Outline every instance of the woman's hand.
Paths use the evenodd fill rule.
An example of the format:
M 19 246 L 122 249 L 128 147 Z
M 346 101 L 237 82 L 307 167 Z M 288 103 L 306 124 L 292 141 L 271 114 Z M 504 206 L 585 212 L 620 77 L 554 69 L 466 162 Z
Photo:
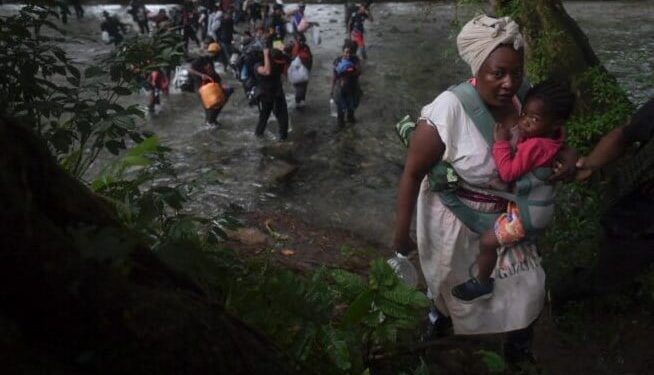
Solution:
M 418 247 L 415 242 L 411 237 L 407 235 L 407 237 L 403 239 L 396 239 L 393 244 L 393 249 L 394 251 L 406 256 L 408 255 Z
M 500 123 L 496 123 L 494 127 L 493 135 L 494 137 L 494 141 L 509 140 L 511 139 L 511 131 L 509 127 L 505 125 Z

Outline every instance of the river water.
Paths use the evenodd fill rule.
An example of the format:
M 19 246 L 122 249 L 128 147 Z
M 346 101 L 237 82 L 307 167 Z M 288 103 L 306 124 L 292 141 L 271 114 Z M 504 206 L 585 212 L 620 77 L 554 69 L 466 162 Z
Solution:
M 452 84 L 467 78 L 469 70 L 456 54 L 454 21 L 464 22 L 481 9 L 477 6 L 456 7 L 449 3 L 380 3 L 373 6 L 374 22 L 366 23 L 369 60 L 365 62 L 361 82 L 364 94 L 355 125 L 336 132 L 335 119 L 329 116 L 329 92 L 332 60 L 338 56 L 344 37 L 343 5 L 309 4 L 305 13 L 309 19 L 320 23 L 322 44 L 312 45 L 314 63 L 305 110 L 301 112 L 294 109 L 291 85 L 286 86 L 291 125 L 290 142 L 279 147 L 274 140 L 276 122 L 271 118 L 265 139 L 256 139 L 253 134 L 257 119 L 257 108 L 248 107 L 240 87 L 220 115 L 218 128 L 205 128 L 202 108 L 196 95 L 173 92 L 143 125 L 160 135 L 164 143 L 173 149 L 171 158 L 181 179 L 194 185 L 189 209 L 211 216 L 235 207 L 244 210 L 284 210 L 316 225 L 350 230 L 373 243 L 385 246 L 390 243 L 396 188 L 402 170 L 404 151 L 392 128 L 396 120 L 406 114 L 415 115 L 440 92 Z M 613 2 L 566 2 L 565 8 L 586 33 L 594 50 L 610 72 L 614 74 L 637 105 L 654 95 L 654 59 L 654 1 L 617 1 Z M 110 48 L 100 42 L 98 19 L 103 9 L 120 14 L 126 23 L 131 21 L 123 6 L 87 6 L 87 17 L 81 23 L 71 18 L 65 28 L 83 42 L 66 44 L 66 49 L 83 64 L 92 63 L 94 57 L 109 52 Z M 282 182 L 272 182 L 271 176 L 290 167 L 296 167 L 295 174 Z M 12 12 L 16 7 L 4 5 L 1 12 Z M 145 97 L 133 96 L 133 100 L 145 103 Z M 147 6 L 153 12 L 163 6 L 152 6 Z M 237 84 L 229 74 L 226 81 Z

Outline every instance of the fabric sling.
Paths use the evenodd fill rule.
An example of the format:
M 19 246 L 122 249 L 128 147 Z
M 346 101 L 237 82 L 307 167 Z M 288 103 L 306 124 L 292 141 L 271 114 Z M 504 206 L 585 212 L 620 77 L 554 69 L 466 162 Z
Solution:
M 519 207 L 521 219 L 526 233 L 526 239 L 533 239 L 538 232 L 546 227 L 553 218 L 554 210 L 553 197 L 554 193 L 553 186 L 545 184 L 545 180 L 551 173 L 551 168 L 538 168 L 526 174 L 515 182 L 515 193 L 494 190 L 488 191 L 493 195 L 516 202 Z M 458 177 L 451 166 L 443 160 L 430 169 L 428 176 L 430 190 L 440 193 L 439 197 L 442 203 L 449 209 L 472 231 L 479 233 L 492 229 L 494 224 L 500 213 L 489 213 L 476 210 L 463 203 L 456 193 Z M 477 129 L 489 145 L 493 145 L 493 127 L 495 122 L 492 116 L 476 92 L 475 88 L 467 81 L 448 89 L 459 99 L 466 113 L 474 123 Z M 394 126 L 397 133 L 404 144 L 408 146 L 411 133 L 415 129 L 415 125 L 407 115 Z M 523 101 L 530 84 L 524 81 L 517 94 L 519 101 Z

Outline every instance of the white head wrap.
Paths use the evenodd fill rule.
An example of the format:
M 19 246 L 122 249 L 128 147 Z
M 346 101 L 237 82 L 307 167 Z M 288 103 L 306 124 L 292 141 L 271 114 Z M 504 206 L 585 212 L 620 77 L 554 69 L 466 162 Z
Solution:
M 517 50 L 523 47 L 524 43 L 522 35 L 519 30 L 518 24 L 509 17 L 495 18 L 484 15 L 479 15 L 466 23 L 457 37 L 457 44 L 459 55 L 471 68 L 473 75 L 476 75 L 480 67 L 493 50 L 500 44 L 507 44 L 511 45 Z

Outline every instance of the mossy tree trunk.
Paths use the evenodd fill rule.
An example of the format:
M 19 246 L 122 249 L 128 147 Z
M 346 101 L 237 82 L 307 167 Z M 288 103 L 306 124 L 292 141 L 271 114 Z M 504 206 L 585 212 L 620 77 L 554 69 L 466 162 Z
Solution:
M 0 237 L 2 241 L 0 248 L 0 360 L 3 373 L 124 374 L 283 374 L 294 372 L 284 365 L 275 346 L 207 299 L 193 282 L 172 270 L 157 258 L 136 233 L 122 226 L 115 216 L 113 208 L 60 168 L 39 139 L 29 130 L 0 118 Z
M 560 0 L 492 0 L 491 4 L 498 14 L 512 16 L 519 24 L 527 42 L 526 55 L 527 73 L 531 80 L 537 82 L 550 77 L 568 81 L 577 97 L 575 115 L 568 127 L 568 142 L 581 151 L 585 151 L 610 129 L 622 123 L 633 110 L 632 104 L 613 76 L 607 72 L 594 52 L 586 36 L 574 19 L 569 16 Z

